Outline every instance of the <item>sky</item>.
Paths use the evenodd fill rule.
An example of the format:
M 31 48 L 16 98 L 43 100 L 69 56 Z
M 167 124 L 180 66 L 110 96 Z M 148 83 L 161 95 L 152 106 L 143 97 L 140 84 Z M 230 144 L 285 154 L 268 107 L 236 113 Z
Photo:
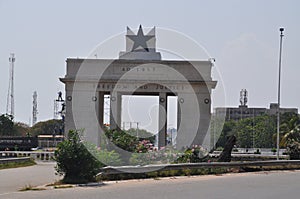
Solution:
M 56 0 L 48 1 L 28 0 L 24 1 L 10 0 L 0 0 L 0 24 L 1 28 L 0 45 L 0 113 L 6 113 L 6 101 L 8 88 L 9 66 L 8 60 L 10 53 L 14 52 L 16 57 L 15 68 L 15 121 L 29 123 L 32 113 L 32 95 L 35 90 L 38 94 L 38 121 L 47 120 L 53 118 L 53 101 L 57 96 L 57 92 L 64 89 L 64 85 L 59 81 L 59 77 L 64 77 L 66 71 L 65 62 L 68 57 L 86 57 L 100 43 L 117 34 L 125 34 L 126 26 L 136 29 L 141 24 L 145 27 L 156 27 L 169 29 L 180 32 L 204 47 L 211 57 L 216 58 L 216 64 L 214 68 L 214 79 L 218 81 L 218 85 L 213 94 L 213 106 L 239 106 L 239 90 L 246 88 L 249 93 L 248 106 L 253 107 L 268 107 L 270 102 L 277 102 L 278 63 L 279 51 L 279 27 L 285 27 L 283 44 L 282 65 L 281 106 L 300 108 L 300 86 L 299 81 L 300 68 L 298 63 L 300 48 L 300 15 L 299 10 L 300 2 L 296 0 L 281 1 L 277 0 L 253 0 L 249 1 L 235 0 L 222 0 L 204 1 L 200 0 L 180 1 L 172 0 L 158 1 L 143 1 L 139 0 L 125 1 L 98 1 L 94 0 L 78 1 L 72 0 L 60 1 Z M 225 97 L 217 94 L 223 86 L 225 91 Z

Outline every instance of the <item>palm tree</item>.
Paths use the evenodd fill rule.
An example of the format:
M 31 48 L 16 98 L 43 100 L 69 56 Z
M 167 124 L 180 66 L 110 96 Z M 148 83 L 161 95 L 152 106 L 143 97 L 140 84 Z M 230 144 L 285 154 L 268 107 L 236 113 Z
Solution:
M 283 135 L 280 142 L 280 146 L 285 147 L 286 147 L 293 142 L 300 142 L 300 126 L 299 124 L 296 126 L 291 130 Z
M 280 147 L 282 147 L 286 148 L 289 142 L 294 139 L 298 139 L 300 136 L 300 119 L 298 114 L 294 114 L 288 113 L 290 114 L 285 114 L 284 113 L 282 122 L 280 126 Z

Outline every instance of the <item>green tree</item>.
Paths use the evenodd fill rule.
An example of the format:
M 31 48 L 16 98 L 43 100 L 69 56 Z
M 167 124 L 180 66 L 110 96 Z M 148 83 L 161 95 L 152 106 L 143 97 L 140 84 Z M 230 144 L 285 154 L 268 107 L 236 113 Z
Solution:
M 287 146 L 287 151 L 290 157 L 290 159 L 300 159 L 300 127 L 299 125 L 297 126 L 289 132 L 284 135 L 282 140 L 286 141 L 285 142 L 286 148 Z
M 227 141 L 228 137 L 235 134 L 236 122 L 237 124 L 237 122 L 233 120 L 230 120 L 225 122 L 220 136 L 216 144 L 216 148 L 220 147 L 224 147 Z
M 234 121 L 230 120 L 225 122 L 221 135 L 215 147 L 224 147 L 228 136 L 235 135 L 237 139 L 237 146 L 240 147 L 268 148 L 276 147 L 276 131 L 277 127 L 276 124 L 277 120 L 276 116 L 272 115 L 263 115 L 249 118 L 245 118 L 238 121 Z M 287 147 L 289 141 L 288 137 L 296 135 L 290 132 L 297 132 L 296 128 L 300 127 L 300 118 L 298 114 L 292 113 L 285 113 L 280 116 L 281 125 L 280 123 L 280 147 Z
M 270 148 L 275 146 L 275 143 L 272 137 L 275 131 L 276 123 L 275 124 L 275 119 L 273 116 L 264 115 L 250 118 L 246 118 L 241 120 L 237 122 L 236 130 L 237 134 L 236 133 L 237 139 L 237 145 L 240 147 L 244 147 L 265 148 Z
M 140 142 L 144 141 L 148 141 L 154 144 L 155 140 L 155 136 L 151 133 L 145 130 L 141 129 L 140 128 L 137 132 L 137 129 L 133 129 L 125 130 L 111 130 L 109 129 L 105 130 L 105 135 L 107 140 L 108 139 L 113 144 L 122 149 L 129 152 L 136 152 Z M 114 148 L 112 147 L 108 147 L 108 149 Z
M 155 142 L 155 135 L 154 135 L 146 130 L 144 129 L 140 129 L 132 128 L 125 131 L 125 132 L 130 135 L 138 138 L 139 141 L 145 140 L 149 140 L 153 145 Z
M 131 135 L 125 131 L 121 130 L 106 130 L 105 134 L 107 138 L 108 139 L 115 145 L 120 148 L 121 148 L 126 151 L 131 152 L 135 152 L 137 146 L 139 142 L 138 138 L 132 135 Z
M 251 139 L 253 135 L 253 127 L 250 121 L 249 122 L 249 118 L 245 119 L 244 119 L 237 122 L 236 130 L 237 144 L 239 147 L 246 148 L 251 147 L 253 142 L 253 139 Z
M 55 152 L 55 159 L 57 163 L 56 170 L 59 174 L 64 175 L 63 181 L 66 183 L 84 183 L 88 182 L 95 181 L 95 177 L 99 170 L 103 165 L 91 154 L 82 141 L 80 137 L 80 133 L 77 131 L 69 131 L 67 139 L 59 144 L 57 149 Z
M 57 120 L 53 119 L 51 120 L 39 122 L 32 127 L 31 128 L 29 132 L 32 136 L 43 135 L 52 135 L 56 134 L 57 135 L 62 134 L 63 125 L 64 125 L 62 120 Z
M 225 122 L 221 135 L 217 143 L 216 147 L 224 147 L 227 140 L 227 137 L 231 135 L 235 135 L 237 139 L 237 146 L 246 148 L 248 147 L 267 148 L 271 148 L 275 146 L 276 142 L 273 138 L 272 140 L 273 135 L 276 131 L 276 117 L 267 115 L 262 115 L 262 116 L 240 119 L 242 120 L 236 121 L 231 120 Z
M 30 132 L 30 128 L 27 124 L 20 122 L 18 122 L 14 124 L 14 128 L 18 135 L 25 136 L 31 136 Z
M 263 148 L 270 148 L 275 147 L 276 144 L 272 138 L 272 137 L 275 131 L 276 133 L 276 120 L 274 116 L 269 116 L 265 115 L 263 116 L 259 116 L 254 119 L 254 147 Z
M 289 139 L 293 137 L 293 136 L 297 136 L 297 132 L 300 126 L 300 118 L 298 114 L 292 113 L 286 113 L 281 116 L 280 135 L 280 147 L 286 147 L 289 142 Z M 278 136 L 275 133 L 274 137 Z
M 280 147 L 285 147 L 287 148 L 287 152 L 289 155 L 291 160 L 292 159 L 300 159 L 300 118 L 298 114 L 288 113 L 290 114 L 284 114 L 280 117 L 282 122 L 280 126 Z
M 0 117 L 0 136 L 15 136 L 20 135 L 15 129 L 14 127 L 13 116 L 5 114 L 2 114 Z

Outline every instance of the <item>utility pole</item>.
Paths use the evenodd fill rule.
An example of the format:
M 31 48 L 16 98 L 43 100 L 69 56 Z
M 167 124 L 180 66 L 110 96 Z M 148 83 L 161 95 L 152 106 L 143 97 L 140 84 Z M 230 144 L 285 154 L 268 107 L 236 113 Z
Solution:
M 279 69 L 278 86 L 278 99 L 277 116 L 277 160 L 279 160 L 279 153 L 280 145 L 279 147 L 280 142 L 279 138 L 280 128 L 280 94 L 281 78 L 281 70 L 282 54 L 282 40 L 284 35 L 283 34 L 284 28 L 281 28 L 279 29 L 280 33 L 280 43 L 279 60 Z

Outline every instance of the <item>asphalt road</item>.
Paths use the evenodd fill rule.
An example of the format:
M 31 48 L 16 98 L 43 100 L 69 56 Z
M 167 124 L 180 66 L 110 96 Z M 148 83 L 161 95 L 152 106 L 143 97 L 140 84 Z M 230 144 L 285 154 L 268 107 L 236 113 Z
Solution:
M 58 199 L 103 199 L 154 199 L 152 198 L 163 199 L 169 198 L 176 199 L 228 199 L 295 199 L 300 197 L 300 171 L 288 171 L 284 172 L 280 172 L 264 172 L 256 173 L 234 174 L 228 174 L 220 176 L 203 176 L 191 177 L 167 178 L 159 180 L 150 179 L 146 180 L 139 180 L 105 183 L 105 185 L 100 187 L 79 187 L 66 189 L 22 192 L 13 192 L 4 194 L 0 194 L 0 199 Z
M 18 168 L 10 169 L 6 169 L 0 170 L 0 199 L 4 198 L 1 195 L 8 193 L 17 191 L 22 188 L 29 185 L 34 186 L 41 185 L 54 182 L 60 178 L 60 177 L 55 175 L 55 168 L 54 170 L 55 163 L 53 162 L 38 162 L 38 164 L 33 166 Z

